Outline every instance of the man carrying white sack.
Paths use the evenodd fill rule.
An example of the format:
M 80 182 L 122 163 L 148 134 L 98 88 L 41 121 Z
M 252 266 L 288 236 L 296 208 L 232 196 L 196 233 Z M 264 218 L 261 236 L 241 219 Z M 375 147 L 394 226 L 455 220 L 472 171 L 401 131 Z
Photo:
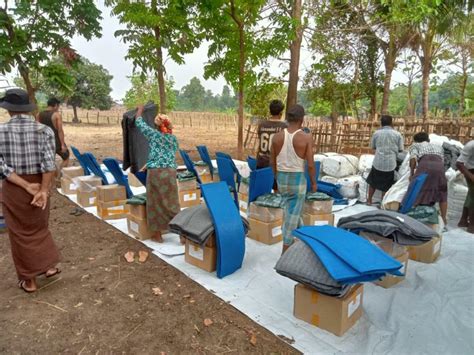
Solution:
M 402 135 L 392 127 L 392 117 L 388 115 L 382 115 L 381 120 L 381 128 L 374 133 L 371 140 L 371 148 L 375 150 L 375 155 L 372 168 L 366 182 L 369 184 L 368 205 L 372 205 L 374 195 L 376 190 L 380 190 L 384 196 L 387 191 L 391 188 L 395 181 L 395 171 L 397 164 L 397 156 L 399 152 L 403 151 L 404 147 L 404 141 Z

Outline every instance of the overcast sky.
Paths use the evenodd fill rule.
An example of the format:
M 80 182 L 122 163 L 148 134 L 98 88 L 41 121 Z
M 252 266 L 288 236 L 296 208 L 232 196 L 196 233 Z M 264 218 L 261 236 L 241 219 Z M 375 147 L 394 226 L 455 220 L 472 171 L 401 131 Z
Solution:
M 117 18 L 113 17 L 110 13 L 110 8 L 104 7 L 103 0 L 99 0 L 99 7 L 102 11 L 102 37 L 93 39 L 89 42 L 79 37 L 73 38 L 72 43 L 72 47 L 81 55 L 87 58 L 94 63 L 100 64 L 108 70 L 113 77 L 111 85 L 113 90 L 112 93 L 113 100 L 120 100 L 124 97 L 125 93 L 130 87 L 130 83 L 128 77 L 132 74 L 133 68 L 132 64 L 125 59 L 127 52 L 127 45 L 114 36 L 114 32 L 124 26 L 120 24 Z M 226 84 L 224 79 L 221 77 L 216 80 L 204 80 L 203 75 L 203 71 L 204 65 L 207 61 L 207 45 L 204 44 L 193 53 L 185 56 L 185 65 L 179 65 L 169 59 L 165 64 L 167 76 L 173 78 L 175 82 L 175 88 L 180 89 L 189 82 L 191 78 L 195 76 L 199 78 L 206 89 L 209 89 L 215 93 L 222 93 L 222 87 Z M 300 73 L 302 79 L 307 68 L 312 64 L 311 55 L 309 52 L 303 49 L 301 54 Z M 281 66 L 281 62 L 273 59 L 270 63 L 270 71 L 273 76 L 281 76 L 285 68 Z M 396 72 L 393 78 L 392 85 L 405 80 L 401 73 Z M 12 73 L 9 78 L 17 76 L 17 73 Z

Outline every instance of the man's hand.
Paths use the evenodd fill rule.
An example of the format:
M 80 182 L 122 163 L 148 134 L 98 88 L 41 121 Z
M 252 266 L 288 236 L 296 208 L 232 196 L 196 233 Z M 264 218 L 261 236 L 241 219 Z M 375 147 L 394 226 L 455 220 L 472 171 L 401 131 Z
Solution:
M 144 105 L 138 105 L 137 108 L 137 110 L 135 118 L 141 117 L 144 111 Z
M 311 192 L 317 192 L 317 183 L 312 183 L 311 186 Z
M 66 145 L 64 143 L 61 147 L 61 150 L 63 153 L 67 151 L 68 149 Z
M 38 183 L 28 183 L 27 187 L 26 185 L 26 190 L 30 195 L 34 196 L 40 191 L 41 185 Z
M 42 190 L 39 191 L 39 192 L 35 194 L 33 199 L 31 203 L 31 205 L 38 207 L 44 210 L 45 210 L 46 207 L 48 202 L 48 195 L 49 195 L 48 191 Z

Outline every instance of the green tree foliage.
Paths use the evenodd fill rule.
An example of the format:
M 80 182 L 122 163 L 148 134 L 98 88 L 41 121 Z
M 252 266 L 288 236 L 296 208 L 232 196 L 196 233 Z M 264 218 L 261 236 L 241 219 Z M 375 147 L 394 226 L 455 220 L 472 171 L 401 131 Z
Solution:
M 60 54 L 68 62 L 72 62 L 76 59 L 76 55 L 70 48 L 70 39 L 77 34 L 89 40 L 100 35 L 100 25 L 101 13 L 97 8 L 93 0 L 64 0 L 59 2 L 48 0 L 18 0 L 16 1 L 5 1 L 3 6 L 0 6 L 0 74 L 10 73 L 17 66 L 31 99 L 35 101 L 35 93 L 38 87 L 33 84 L 31 76 L 32 71 L 39 73 L 44 77 L 49 76 L 56 81 L 65 81 L 63 69 L 46 64 L 48 60 Z
M 247 106 L 249 112 L 252 116 L 256 116 L 260 118 L 265 118 L 269 117 L 269 104 L 273 99 L 278 99 L 284 102 L 286 101 L 287 89 L 285 85 L 280 80 L 268 77 L 267 75 L 263 75 L 254 85 L 247 90 L 248 93 Z
M 133 75 L 130 79 L 132 87 L 125 93 L 124 104 L 129 110 L 138 106 L 137 105 L 152 101 L 156 103 L 160 102 L 158 86 L 158 80 L 154 77 L 150 77 L 143 79 L 142 75 Z M 173 87 L 174 83 L 172 78 L 166 82 L 167 102 L 167 112 L 172 110 L 176 107 L 177 94 Z
M 113 7 L 113 12 L 126 27 L 126 29 L 116 31 L 115 35 L 129 45 L 127 58 L 131 60 L 135 70 L 141 72 L 143 78 L 156 75 L 158 81 L 159 99 L 160 112 L 166 112 L 167 104 L 167 90 L 165 82 L 165 69 L 164 65 L 165 56 L 162 50 L 166 50 L 170 58 L 178 64 L 184 64 L 183 55 L 191 52 L 200 44 L 200 37 L 192 27 L 191 17 L 194 13 L 194 2 L 189 0 L 175 0 L 171 1 L 165 0 L 137 1 L 121 0 L 106 0 L 106 4 Z
M 186 107 L 191 110 L 195 107 L 197 111 L 205 107 L 205 103 L 210 106 L 213 105 L 211 101 L 213 97 L 212 92 L 206 92 L 205 88 L 197 77 L 193 77 L 187 85 L 182 88 L 180 95 L 180 99 L 184 105 Z
M 197 24 L 203 31 L 206 40 L 210 42 L 208 53 L 208 63 L 204 66 L 205 78 L 211 78 L 215 79 L 222 75 L 237 91 L 239 101 L 238 110 L 238 154 L 240 158 L 243 153 L 243 127 L 245 102 L 244 95 L 244 89 L 252 86 L 256 78 L 255 68 L 262 64 L 271 56 L 276 56 L 287 48 L 288 40 L 288 28 L 284 26 L 258 26 L 264 15 L 266 0 L 201 0 L 198 6 L 199 14 L 196 18 Z M 279 15 L 271 11 L 267 20 L 272 24 L 276 20 L 273 16 Z

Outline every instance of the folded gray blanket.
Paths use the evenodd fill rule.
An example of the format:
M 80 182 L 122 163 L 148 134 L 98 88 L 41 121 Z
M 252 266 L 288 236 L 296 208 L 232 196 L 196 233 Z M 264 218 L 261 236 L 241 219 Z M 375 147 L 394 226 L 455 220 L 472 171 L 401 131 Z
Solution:
M 424 224 L 406 215 L 391 211 L 381 210 L 376 211 L 370 211 L 342 218 L 338 221 L 338 227 L 344 229 L 355 232 L 365 231 L 372 232 L 392 240 L 400 245 L 413 246 L 420 245 L 430 241 L 433 237 L 437 236 L 437 232 Z
M 208 239 L 214 232 L 214 225 L 206 205 L 203 204 L 184 209 L 171 220 L 169 224 L 169 230 L 174 233 L 178 234 L 200 245 L 204 245 Z M 248 229 L 248 221 L 244 218 L 242 218 L 245 232 L 247 235 Z
M 331 277 L 318 257 L 306 243 L 299 241 L 291 246 L 280 258 L 275 266 L 275 270 L 281 275 L 306 285 L 320 292 L 331 296 L 342 297 L 350 290 L 351 286 L 340 284 Z

